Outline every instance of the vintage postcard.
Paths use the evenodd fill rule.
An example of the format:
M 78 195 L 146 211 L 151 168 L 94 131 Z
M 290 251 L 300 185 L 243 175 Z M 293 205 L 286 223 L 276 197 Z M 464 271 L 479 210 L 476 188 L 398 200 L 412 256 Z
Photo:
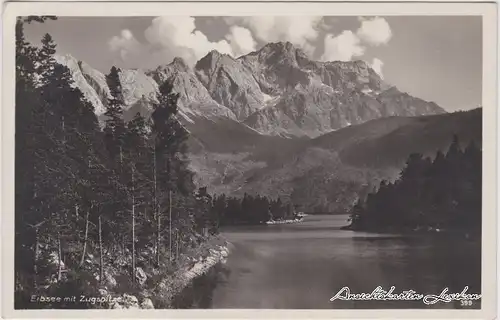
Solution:
M 494 319 L 496 307 L 496 209 L 497 29 L 496 3 L 468 3 L 196 2 L 149 3 L 39 2 L 6 4 L 3 15 L 4 45 L 3 55 L 2 134 L 3 231 L 2 316 L 9 318 L 127 317 L 252 318 L 405 318 Z

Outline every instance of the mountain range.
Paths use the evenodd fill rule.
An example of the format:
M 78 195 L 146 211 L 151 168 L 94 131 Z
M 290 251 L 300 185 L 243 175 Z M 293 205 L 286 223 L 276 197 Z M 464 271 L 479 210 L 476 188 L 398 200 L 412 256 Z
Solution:
M 181 58 L 175 58 L 169 65 L 162 65 L 153 70 L 121 69 L 120 78 L 125 100 L 124 117 L 128 121 L 138 112 L 148 117 L 151 112 L 151 105 L 156 99 L 158 84 L 168 80 L 173 84 L 173 90 L 179 94 L 179 119 L 190 133 L 189 145 L 191 165 L 199 185 L 207 185 L 211 192 L 239 195 L 259 192 L 272 196 L 293 197 L 294 202 L 304 206 L 304 210 L 320 207 L 330 211 L 345 210 L 364 190 L 368 190 L 382 179 L 395 179 L 409 153 L 418 151 L 431 156 L 436 150 L 446 148 L 454 132 L 464 137 L 464 141 L 481 139 L 481 111 L 448 114 L 436 104 L 412 96 L 387 83 L 364 61 L 322 62 L 311 60 L 305 53 L 288 42 L 268 43 L 259 50 L 237 58 L 213 50 L 191 67 Z M 97 115 L 102 121 L 109 94 L 104 75 L 84 62 L 69 55 L 57 56 L 57 61 L 70 69 L 75 85 L 94 106 Z
M 347 126 L 386 116 L 411 116 L 444 113 L 443 109 L 434 103 L 413 97 L 384 82 L 378 74 L 364 61 L 334 62 L 321 62 L 310 60 L 301 49 L 296 48 L 289 42 L 268 43 L 259 50 L 237 58 L 213 50 L 197 62 L 192 69 L 180 58 L 175 58 L 170 64 L 160 66 L 153 70 L 121 69 L 120 78 L 124 93 L 126 113 L 148 112 L 150 103 L 155 100 L 159 83 L 168 80 L 174 84 L 174 91 L 180 93 L 180 108 L 182 119 L 186 122 L 192 122 L 192 117 L 215 119 L 222 117 L 235 120 L 263 134 L 290 137 L 314 137 Z M 57 57 L 59 62 L 69 67 L 77 85 L 93 104 L 98 115 L 103 114 L 108 92 L 104 74 L 69 55 Z

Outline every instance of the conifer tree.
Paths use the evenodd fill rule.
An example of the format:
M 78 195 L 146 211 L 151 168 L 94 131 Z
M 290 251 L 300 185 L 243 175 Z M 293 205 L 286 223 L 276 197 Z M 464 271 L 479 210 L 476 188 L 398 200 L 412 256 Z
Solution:
M 173 198 L 172 193 L 177 190 L 184 191 L 185 182 L 184 175 L 187 175 L 182 171 L 187 171 L 187 166 L 182 165 L 183 159 L 179 156 L 183 150 L 181 149 L 185 141 L 185 131 L 176 118 L 177 110 L 177 103 L 179 95 L 172 92 L 172 86 L 169 82 L 165 82 L 159 86 L 159 92 L 157 97 L 158 101 L 151 116 L 152 120 L 153 165 L 154 201 L 155 217 L 157 228 L 157 240 L 156 242 L 157 264 L 160 260 L 161 234 L 163 215 L 167 215 L 168 228 L 169 254 L 171 259 L 173 255 L 172 245 L 173 243 L 172 232 L 173 228 L 172 203 Z
M 400 179 L 393 184 L 381 183 L 378 191 L 369 195 L 364 203 L 359 203 L 353 208 L 351 216 L 353 228 L 372 229 L 392 227 L 418 230 L 424 228 L 436 229 L 449 228 L 472 231 L 480 231 L 481 221 L 481 152 L 474 142 L 470 143 L 464 151 L 461 150 L 458 136 L 454 135 L 449 149 L 446 155 L 438 151 L 433 161 L 418 154 L 413 154 L 409 156 L 406 167 L 402 170 Z
M 111 157 L 115 162 L 117 168 L 123 169 L 123 152 L 125 129 L 125 124 L 123 118 L 123 111 L 124 101 L 120 79 L 119 77 L 120 69 L 113 66 L 107 76 L 106 74 L 106 79 L 110 92 L 110 96 L 108 99 L 105 112 L 106 120 L 104 131 L 106 140 L 106 144 Z
M 51 36 L 47 32 L 41 40 L 42 44 L 42 48 L 38 51 L 38 56 L 36 70 L 37 74 L 41 77 L 39 86 L 46 86 L 50 84 L 54 75 L 56 62 L 54 56 L 56 52 L 56 45 L 53 40 Z
M 178 96 L 168 82 L 161 85 L 150 123 L 138 113 L 127 125 L 123 118 L 124 99 L 120 82 L 120 70 L 113 66 L 106 78 L 111 93 L 106 104 L 104 131 L 100 128 L 92 105 L 74 84 L 70 70 L 55 60 L 57 47 L 50 35 L 44 35 L 40 49 L 28 43 L 24 36 L 24 23 L 42 22 L 52 18 L 32 16 L 16 20 L 16 217 L 15 223 L 16 305 L 26 308 L 55 306 L 29 303 L 32 293 L 62 296 L 86 294 L 97 297 L 99 285 L 111 288 L 113 284 L 107 283 L 109 267 L 113 264 L 119 273 L 131 273 L 134 283 L 139 262 L 153 245 L 156 251 L 154 267 L 160 267 L 166 263 L 161 254 L 168 244 L 169 257 L 177 261 L 184 248 L 193 246 L 206 238 L 197 236 L 197 229 L 218 225 L 226 216 L 235 221 L 241 221 L 242 215 L 241 199 L 232 199 L 237 210 L 233 216 L 225 197 L 217 201 L 201 188 L 196 200 L 193 182 L 186 155 L 186 140 L 188 134 L 176 117 Z M 253 220 L 260 198 L 252 197 L 246 210 Z M 221 208 L 221 214 L 215 214 L 211 203 Z M 140 263 L 147 264 L 152 262 L 143 259 Z M 210 232 L 218 232 L 214 226 Z M 126 266 L 121 265 L 125 258 Z

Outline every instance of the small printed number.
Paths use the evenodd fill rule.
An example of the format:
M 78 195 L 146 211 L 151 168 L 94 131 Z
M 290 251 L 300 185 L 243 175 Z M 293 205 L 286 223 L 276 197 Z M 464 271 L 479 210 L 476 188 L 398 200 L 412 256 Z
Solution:
M 461 300 L 461 306 L 472 306 L 473 302 L 474 301 L 468 300 Z

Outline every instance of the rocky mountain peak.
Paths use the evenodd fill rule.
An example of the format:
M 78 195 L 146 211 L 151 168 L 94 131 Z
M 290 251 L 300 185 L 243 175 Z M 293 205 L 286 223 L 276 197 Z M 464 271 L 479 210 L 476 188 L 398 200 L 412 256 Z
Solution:
M 219 57 L 223 55 L 223 54 L 216 50 L 217 49 L 213 49 L 206 55 L 208 56 Z
M 281 41 L 279 42 L 275 42 L 269 43 L 263 47 L 261 51 L 273 51 L 279 53 L 295 53 L 296 49 L 296 47 L 289 41 Z
M 329 67 L 346 72 L 352 72 L 360 74 L 368 74 L 370 69 L 372 68 L 370 66 L 366 61 L 362 60 L 356 60 L 352 61 L 328 61 L 323 63 L 327 68 Z
M 256 57 L 261 62 L 268 64 L 284 63 L 289 63 L 296 64 L 297 60 L 297 54 L 300 54 L 301 57 L 305 55 L 301 49 L 297 49 L 291 42 L 287 41 L 285 42 L 277 42 L 269 43 L 261 48 L 260 50 L 251 53 L 246 56 L 242 57 L 243 59 Z
M 68 53 L 64 53 L 66 54 L 55 54 L 54 57 L 57 62 L 61 64 L 62 61 L 74 61 L 77 63 L 81 61 L 72 55 Z
M 240 60 L 237 60 L 227 54 L 226 55 L 214 50 L 198 61 L 195 67 L 195 72 L 198 79 L 207 89 L 213 99 L 219 103 L 229 108 L 236 116 L 238 120 L 243 120 L 251 114 L 264 106 L 264 97 L 251 71 L 242 64 Z
M 70 54 L 60 55 L 53 56 L 58 63 L 67 67 L 71 74 L 73 81 L 72 86 L 80 89 L 85 98 L 94 106 L 95 113 L 98 115 L 105 113 L 105 107 L 103 103 L 107 98 L 109 90 L 105 82 L 105 76 L 100 72 L 90 67 Z
M 195 68 L 197 70 L 212 70 L 216 68 L 221 65 L 225 65 L 234 63 L 236 60 L 232 57 L 230 55 L 224 54 L 221 53 L 216 50 L 212 50 L 206 55 L 202 58 L 196 63 Z
M 357 66 L 359 68 L 364 69 L 368 69 L 370 67 L 368 63 L 366 61 L 362 60 L 356 60 L 352 62 L 354 63 L 353 64 Z
M 190 71 L 190 67 L 187 64 L 183 58 L 179 57 L 175 57 L 171 63 L 169 65 L 180 71 L 186 72 Z

